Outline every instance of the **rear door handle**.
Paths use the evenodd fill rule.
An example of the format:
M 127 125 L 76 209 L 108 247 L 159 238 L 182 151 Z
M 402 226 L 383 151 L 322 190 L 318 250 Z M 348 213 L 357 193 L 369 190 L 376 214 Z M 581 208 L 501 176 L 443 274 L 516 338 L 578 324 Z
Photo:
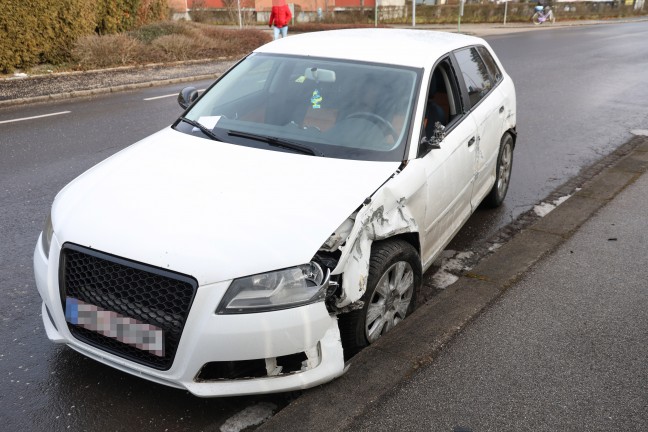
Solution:
M 472 137 L 468 142 L 468 147 L 472 146 L 475 142 L 475 137 Z
M 503 107 L 505 106 L 501 106 L 499 110 L 500 115 L 502 113 L 503 113 L 505 108 Z

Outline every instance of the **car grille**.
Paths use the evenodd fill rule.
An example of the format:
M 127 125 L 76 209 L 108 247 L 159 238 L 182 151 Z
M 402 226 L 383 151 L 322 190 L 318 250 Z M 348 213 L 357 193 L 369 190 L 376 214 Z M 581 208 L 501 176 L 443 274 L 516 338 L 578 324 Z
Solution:
M 68 322 L 68 327 L 74 337 L 90 345 L 135 362 L 160 370 L 166 370 L 171 367 L 179 344 L 182 333 L 198 284 L 193 278 L 166 270 L 142 264 L 72 244 L 66 243 L 62 249 L 59 275 L 62 303 L 65 311 L 67 297 L 75 298 L 83 302 L 162 329 L 164 333 L 164 355 L 160 356 L 124 343 L 75 324 Z

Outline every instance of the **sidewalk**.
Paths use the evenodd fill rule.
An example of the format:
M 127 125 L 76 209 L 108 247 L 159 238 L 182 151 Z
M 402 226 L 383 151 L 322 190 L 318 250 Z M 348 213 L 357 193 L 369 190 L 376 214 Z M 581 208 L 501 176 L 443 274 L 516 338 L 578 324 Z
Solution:
M 261 431 L 307 430 L 315 431 L 372 430 L 452 431 L 458 425 L 476 431 L 648 430 L 648 298 L 646 257 L 648 253 L 648 175 L 648 137 L 637 136 L 624 146 L 619 159 L 585 184 L 577 193 L 483 260 L 474 269 L 424 305 L 391 332 L 353 358 L 347 373 L 333 382 L 308 391 L 257 429 Z

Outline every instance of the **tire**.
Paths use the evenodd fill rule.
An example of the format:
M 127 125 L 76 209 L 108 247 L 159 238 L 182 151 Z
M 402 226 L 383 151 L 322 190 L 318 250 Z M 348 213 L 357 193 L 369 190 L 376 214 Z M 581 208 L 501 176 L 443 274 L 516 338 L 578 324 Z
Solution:
M 418 252 L 407 242 L 400 240 L 386 240 L 373 243 L 372 249 L 367 288 L 361 299 L 364 303 L 363 308 L 339 316 L 339 326 L 346 360 L 377 340 L 401 321 L 415 309 L 416 295 L 420 287 L 422 279 L 422 274 L 420 258 Z M 400 290 L 395 289 L 400 286 Z
M 513 160 L 513 151 L 514 143 L 512 135 L 507 132 L 502 137 L 496 165 L 496 180 L 491 190 L 484 200 L 485 205 L 492 208 L 495 208 L 501 205 L 505 198 L 509 187 Z
M 540 24 L 539 13 L 537 12 L 535 13 L 534 13 L 531 20 L 535 25 L 539 25 Z

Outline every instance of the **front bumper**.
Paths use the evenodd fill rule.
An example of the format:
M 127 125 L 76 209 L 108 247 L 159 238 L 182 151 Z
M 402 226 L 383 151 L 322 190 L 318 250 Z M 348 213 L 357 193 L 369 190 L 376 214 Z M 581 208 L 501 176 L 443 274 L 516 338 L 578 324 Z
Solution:
M 42 250 L 39 239 L 34 254 L 34 268 L 37 287 L 43 301 L 42 316 L 48 339 L 58 343 L 64 343 L 82 354 L 120 370 L 165 385 L 185 389 L 198 396 L 205 397 L 269 393 L 304 389 L 327 382 L 344 373 L 343 354 L 336 317 L 329 314 L 323 302 L 295 308 L 263 313 L 232 315 L 216 315 L 215 311 L 230 282 L 222 282 L 199 287 L 190 310 L 172 365 L 168 370 L 156 370 L 79 341 L 70 333 L 62 306 L 58 278 L 60 244 L 54 235 L 52 242 L 49 262 Z M 201 373 L 207 365 L 220 362 L 244 363 L 251 360 L 260 361 L 267 365 L 267 374 L 250 378 L 225 379 L 221 378 L 205 378 Z M 276 369 L 277 358 L 303 353 L 307 359 L 300 368 L 285 372 Z

